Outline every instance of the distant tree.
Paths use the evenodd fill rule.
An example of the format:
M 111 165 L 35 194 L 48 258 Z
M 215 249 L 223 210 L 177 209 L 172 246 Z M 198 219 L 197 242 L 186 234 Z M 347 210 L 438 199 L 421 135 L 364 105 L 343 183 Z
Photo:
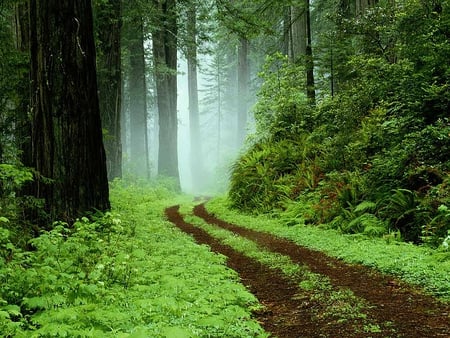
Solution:
M 249 94 L 250 78 L 249 61 L 248 57 L 249 53 L 249 40 L 244 36 L 239 37 L 239 43 L 237 48 L 238 52 L 238 69 L 237 74 L 238 82 L 237 86 L 238 90 L 237 115 L 237 135 L 238 147 L 240 147 L 244 142 L 247 131 L 247 117 L 249 109 Z
M 34 192 L 36 197 L 45 199 L 45 210 L 49 218 L 45 221 L 60 220 L 72 222 L 84 212 L 96 210 L 106 210 L 110 208 L 105 153 L 102 142 L 102 133 L 97 90 L 95 55 L 91 1 L 85 0 L 74 1 L 64 0 L 30 0 L 30 22 L 31 32 L 30 41 L 33 125 L 32 135 L 33 151 L 33 163 L 38 175 Z
M 141 177 L 149 178 L 150 174 L 150 168 L 148 150 L 148 127 L 147 122 L 148 118 L 147 107 L 147 94 L 146 71 L 144 40 L 144 20 L 140 13 L 134 12 L 133 16 L 133 20 L 128 23 L 127 42 L 129 60 L 128 69 L 128 79 L 127 83 L 129 99 L 130 141 L 130 160 L 132 168 L 132 172 Z
M 199 187 L 202 183 L 203 168 L 202 161 L 202 152 L 199 109 L 198 80 L 197 35 L 197 5 L 195 1 L 190 4 L 187 10 L 186 20 L 187 45 L 186 49 L 188 68 L 189 113 L 190 145 L 190 156 L 192 180 L 194 187 Z
M 177 21 L 176 0 L 153 0 L 153 4 L 157 10 L 154 20 L 154 31 L 152 32 L 153 52 L 156 84 L 157 104 L 159 116 L 159 141 L 158 174 L 172 177 L 179 184 L 178 154 L 177 145 L 178 136 L 177 101 Z
M 122 69 L 121 71 L 121 41 L 122 9 L 121 0 L 109 0 L 107 1 L 96 1 L 95 14 L 96 12 L 97 34 L 98 40 L 97 49 L 97 62 L 100 112 L 101 116 L 103 129 L 105 130 L 104 137 L 104 142 L 106 154 L 108 174 L 109 181 L 122 176 L 122 154 L 121 131 Z

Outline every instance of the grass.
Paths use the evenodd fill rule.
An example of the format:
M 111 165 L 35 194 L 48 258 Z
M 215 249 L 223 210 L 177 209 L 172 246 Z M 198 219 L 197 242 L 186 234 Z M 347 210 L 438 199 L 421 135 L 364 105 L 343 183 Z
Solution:
M 153 188 L 139 184 L 124 184 L 117 182 L 111 190 L 113 211 L 95 222 L 83 219 L 76 224 L 76 229 L 67 229 L 62 223 L 53 231 L 44 234 L 33 242 L 37 250 L 27 254 L 15 248 L 15 259 L 7 261 L 0 254 L 0 337 L 121 337 L 135 338 L 144 337 L 264 337 L 268 336 L 257 322 L 251 318 L 251 310 L 259 306 L 256 298 L 240 284 L 237 274 L 225 266 L 223 256 L 212 253 L 208 247 L 195 244 L 191 237 L 184 234 L 163 218 L 163 210 L 167 205 L 188 201 L 187 197 L 179 196 L 164 187 Z
M 239 252 L 262 263 L 269 267 L 280 271 L 287 277 L 298 285 L 301 291 L 297 297 L 308 302 L 314 301 L 321 306 L 311 308 L 312 314 L 317 318 L 325 319 L 329 323 L 335 322 L 342 323 L 358 319 L 355 323 L 355 332 L 363 332 L 365 327 L 378 327 L 378 324 L 374 323 L 368 318 L 364 312 L 366 306 L 363 300 L 357 297 L 349 290 L 343 290 L 333 289 L 328 278 L 325 276 L 311 272 L 306 266 L 297 264 L 291 261 L 289 257 L 266 250 L 252 241 L 237 235 L 230 231 L 222 229 L 216 226 L 208 224 L 201 219 L 197 217 L 189 215 L 184 217 L 186 221 L 199 227 L 215 238 Z M 180 209 L 186 213 L 186 208 Z
M 262 215 L 258 216 L 240 214 L 227 208 L 227 202 L 224 196 L 207 202 L 207 209 L 224 220 L 256 230 L 265 231 L 289 239 L 302 246 L 321 251 L 350 263 L 359 263 L 376 269 L 384 273 L 392 274 L 409 283 L 419 286 L 428 293 L 445 302 L 450 302 L 450 252 L 396 241 L 389 238 L 382 239 L 365 237 L 360 235 L 343 235 L 334 230 L 325 229 L 318 227 L 300 225 L 290 226 L 285 225 L 281 220 Z

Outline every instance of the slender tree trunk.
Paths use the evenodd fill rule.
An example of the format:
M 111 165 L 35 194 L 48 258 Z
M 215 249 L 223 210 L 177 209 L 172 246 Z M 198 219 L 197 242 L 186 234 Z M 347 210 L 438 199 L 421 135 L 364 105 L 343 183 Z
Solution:
M 306 75 L 306 93 L 308 100 L 311 105 L 315 105 L 315 91 L 314 70 L 314 66 L 312 50 L 311 23 L 310 20 L 310 4 L 309 0 L 303 0 L 303 6 L 291 6 L 291 33 L 292 39 L 290 51 L 290 59 L 296 63 L 301 62 L 305 65 Z
M 159 9 L 160 19 L 153 34 L 153 48 L 155 71 L 157 99 L 157 103 L 159 115 L 159 142 L 158 165 L 158 173 L 175 179 L 177 185 L 179 185 L 178 155 L 177 146 L 178 133 L 177 106 L 177 35 L 176 0 L 154 0 L 155 5 Z
M 61 220 L 72 222 L 83 213 L 88 211 L 110 209 L 105 153 L 102 142 L 102 132 L 97 91 L 96 65 L 91 2 L 87 0 L 70 1 L 66 0 L 30 0 L 31 52 L 32 107 L 33 111 L 33 162 L 39 176 L 36 182 L 35 196 L 45 200 L 45 210 L 50 218 L 46 221 Z
M 121 8 L 121 0 L 109 0 L 98 4 L 97 11 L 98 33 L 98 59 L 97 63 L 98 67 L 99 103 L 103 127 L 107 131 L 103 138 L 105 146 L 108 174 L 109 181 L 122 176 L 122 154 L 121 131 L 121 110 L 122 88 L 121 59 L 121 17 L 122 13 Z
M 283 55 L 289 55 L 290 44 L 291 38 L 291 6 L 286 6 L 286 7 L 283 20 L 283 34 L 282 49 L 281 47 Z
M 305 54 L 306 58 L 306 88 L 307 96 L 308 100 L 311 105 L 315 105 L 316 100 L 315 95 L 315 91 L 314 68 L 314 62 L 312 48 L 311 20 L 310 5 L 310 0 L 305 0 L 306 10 L 306 38 L 307 36 L 306 43 L 306 49 Z
M 187 32 L 189 40 L 187 50 L 188 76 L 189 108 L 190 136 L 190 156 L 192 180 L 194 188 L 200 189 L 202 184 L 203 171 L 202 160 L 202 149 L 200 139 L 199 103 L 198 93 L 197 64 L 197 46 L 196 37 L 197 33 L 196 22 L 196 8 L 194 3 L 188 10 L 187 17 Z
M 248 111 L 249 73 L 248 50 L 248 46 L 249 44 L 246 38 L 241 37 L 239 40 L 238 51 L 238 111 L 237 134 L 237 139 L 240 147 L 244 142 L 246 136 L 247 118 Z
M 140 16 L 135 22 L 131 23 L 132 27 L 129 38 L 130 67 L 129 76 L 130 114 L 130 159 L 133 173 L 138 176 L 148 178 L 150 174 L 147 143 L 147 97 L 146 80 L 145 76 L 146 72 L 144 42 L 143 21 Z

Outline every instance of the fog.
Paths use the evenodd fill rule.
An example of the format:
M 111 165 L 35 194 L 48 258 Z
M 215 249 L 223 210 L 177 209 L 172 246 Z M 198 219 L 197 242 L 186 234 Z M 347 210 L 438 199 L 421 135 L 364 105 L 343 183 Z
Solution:
M 196 177 L 201 177 L 200 182 L 194 183 L 194 177 L 191 166 L 191 149 L 187 65 L 186 60 L 180 55 L 178 59 L 178 74 L 177 78 L 178 92 L 177 108 L 178 120 L 178 165 L 181 189 L 185 192 L 195 194 L 213 195 L 226 191 L 230 172 L 231 165 L 238 155 L 242 145 L 242 141 L 238 139 L 237 123 L 238 117 L 237 100 L 238 94 L 236 80 L 236 62 L 232 64 L 227 63 L 225 57 L 219 58 L 215 56 L 200 56 L 198 69 L 199 115 L 200 138 L 201 148 L 202 169 Z M 130 79 L 125 70 L 122 107 L 123 115 L 122 123 L 123 163 L 123 172 L 125 177 L 140 177 L 146 179 L 157 177 L 158 159 L 158 115 L 156 101 L 156 93 L 152 71 L 151 45 L 147 43 L 146 68 L 146 84 L 147 97 L 146 106 L 147 116 L 143 113 L 145 109 L 136 107 L 137 103 L 130 91 Z M 148 133 L 141 135 L 140 140 L 148 144 L 147 152 L 137 153 L 136 148 L 142 145 L 133 146 L 132 129 L 140 133 L 146 129 Z M 145 128 L 132 127 L 130 112 L 142 112 L 141 117 L 134 120 L 133 125 L 147 126 Z

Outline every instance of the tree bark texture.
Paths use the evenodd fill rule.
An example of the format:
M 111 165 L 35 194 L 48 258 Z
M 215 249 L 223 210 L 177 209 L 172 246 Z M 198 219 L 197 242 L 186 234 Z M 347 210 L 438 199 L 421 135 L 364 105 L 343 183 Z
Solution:
M 306 49 L 305 53 L 306 59 L 305 57 L 306 64 L 305 62 L 306 68 L 306 88 L 307 96 L 308 100 L 311 105 L 315 105 L 316 101 L 315 92 L 314 65 L 314 61 L 312 49 L 312 44 L 311 21 L 310 0 L 305 0 L 306 22 Z
M 290 55 L 291 59 L 295 62 L 302 58 L 306 55 L 307 41 L 307 30 L 306 7 L 292 6 L 290 11 L 291 15 L 291 25 L 292 43 L 290 51 Z
M 177 34 L 176 0 L 155 0 L 154 3 L 158 11 L 157 23 L 155 30 L 152 34 L 156 84 L 157 102 L 159 117 L 159 137 L 158 174 L 174 178 L 179 186 L 179 175 L 177 145 L 177 131 L 178 127 L 177 112 Z
M 31 141 L 32 127 L 30 114 L 30 89 L 29 80 L 30 74 L 24 71 L 20 86 L 17 91 L 20 97 L 15 116 L 15 136 L 17 144 L 17 148 L 21 150 L 20 158 L 22 163 L 23 164 L 28 167 L 32 166 L 32 150 Z M 29 68 L 29 59 L 28 55 L 30 50 L 30 36 L 29 32 L 30 28 L 29 17 L 29 4 L 26 2 L 20 2 L 15 5 L 15 29 L 16 47 L 24 56 L 25 67 Z
M 46 221 L 63 220 L 71 223 L 84 212 L 95 210 L 106 210 L 110 208 L 105 153 L 102 141 L 102 133 L 98 99 L 91 1 L 85 0 L 31 0 L 30 4 L 32 105 L 33 115 L 32 151 L 34 164 L 39 176 L 36 182 L 35 196 L 45 200 L 45 210 L 50 218 Z
M 121 130 L 121 110 L 122 88 L 121 59 L 121 31 L 122 19 L 121 0 L 110 0 L 99 3 L 96 10 L 98 42 L 97 65 L 97 75 L 99 91 L 99 100 L 102 125 L 106 131 L 103 140 L 105 146 L 108 175 L 109 180 L 122 177 L 122 153 Z

